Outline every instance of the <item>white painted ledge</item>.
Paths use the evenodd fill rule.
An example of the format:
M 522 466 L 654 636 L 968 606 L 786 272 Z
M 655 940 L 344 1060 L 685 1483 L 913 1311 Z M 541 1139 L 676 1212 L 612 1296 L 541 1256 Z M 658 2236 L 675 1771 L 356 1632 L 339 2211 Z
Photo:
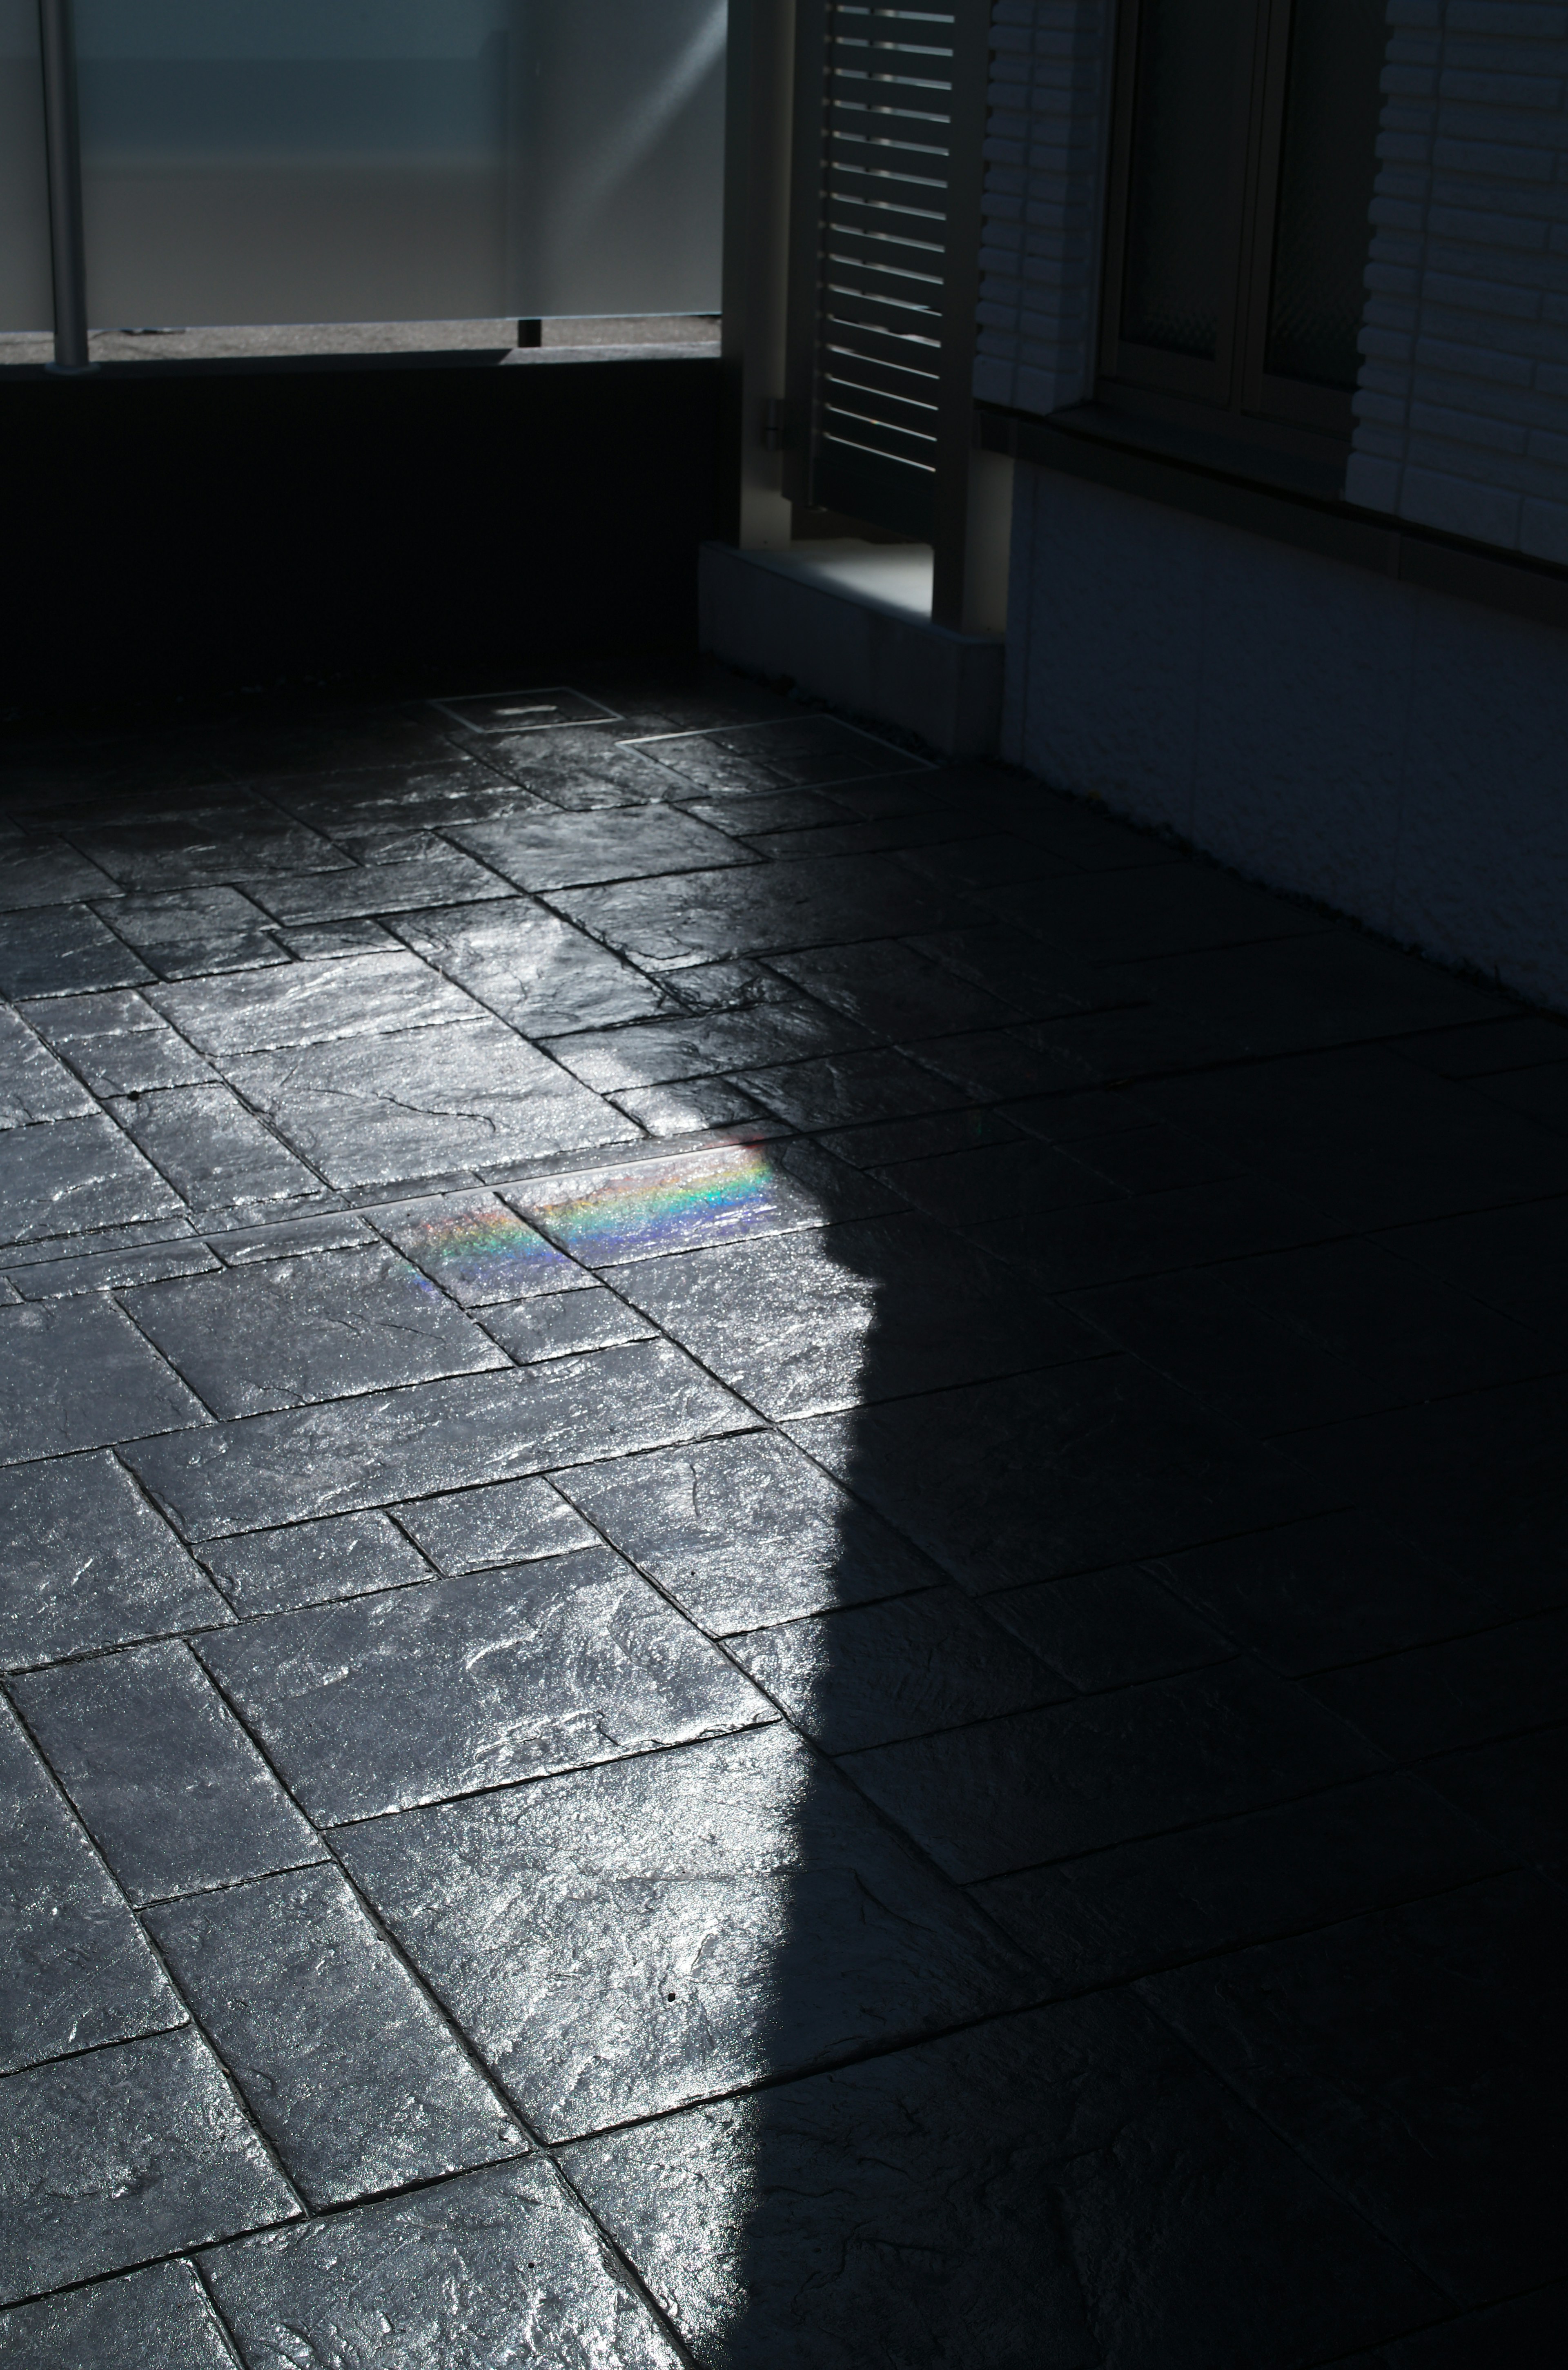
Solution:
M 999 734 L 1005 646 L 1000 636 L 959 634 L 930 622 L 932 554 L 928 546 L 889 546 L 846 540 L 804 544 L 785 551 L 744 551 L 714 542 L 702 546 L 699 575 L 700 636 L 703 648 L 731 663 L 769 677 L 788 677 L 801 688 L 859 715 L 908 731 L 949 756 L 974 756 L 994 753 Z

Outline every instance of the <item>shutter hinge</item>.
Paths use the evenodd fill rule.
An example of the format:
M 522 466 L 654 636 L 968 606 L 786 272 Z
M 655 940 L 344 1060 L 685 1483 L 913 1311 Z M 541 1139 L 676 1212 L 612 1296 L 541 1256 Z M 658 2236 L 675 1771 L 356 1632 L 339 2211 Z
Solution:
M 761 442 L 764 449 L 770 452 L 784 450 L 787 441 L 788 420 L 788 405 L 783 398 L 775 397 L 764 399 L 762 407 Z

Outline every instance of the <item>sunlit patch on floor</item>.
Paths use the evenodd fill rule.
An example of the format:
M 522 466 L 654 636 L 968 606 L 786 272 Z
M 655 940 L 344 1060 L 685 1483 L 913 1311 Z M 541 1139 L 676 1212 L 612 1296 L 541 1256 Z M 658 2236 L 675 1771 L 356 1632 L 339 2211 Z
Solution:
M 556 1180 L 538 1195 L 518 1193 L 521 1203 L 546 1234 L 591 1266 L 725 1241 L 773 1225 L 778 1213 L 779 1175 L 766 1145 L 728 1144 L 657 1161 L 626 1165 Z

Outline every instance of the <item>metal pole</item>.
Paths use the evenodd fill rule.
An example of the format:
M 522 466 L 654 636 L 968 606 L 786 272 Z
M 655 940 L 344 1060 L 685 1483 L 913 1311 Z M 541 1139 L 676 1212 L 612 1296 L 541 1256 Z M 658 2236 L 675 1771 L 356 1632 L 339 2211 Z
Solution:
M 52 270 L 55 372 L 75 374 L 92 369 L 88 344 L 75 57 L 71 0 L 39 0 Z

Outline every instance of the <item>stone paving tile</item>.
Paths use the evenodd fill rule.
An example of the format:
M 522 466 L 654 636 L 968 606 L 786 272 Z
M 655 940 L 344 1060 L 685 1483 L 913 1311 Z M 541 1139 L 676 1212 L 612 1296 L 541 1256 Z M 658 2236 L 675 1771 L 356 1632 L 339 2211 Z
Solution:
M 148 1911 L 146 1922 L 210 2042 L 228 2067 L 257 2121 L 309 2205 L 319 2208 L 524 2152 L 525 2138 L 407 1969 L 373 1926 L 337 1869 L 314 1869 L 259 1880 Z
M 1284 1523 L 1338 1501 L 1296 1465 L 1220 1421 L 1131 1358 L 1107 1356 L 1030 1375 L 790 1425 L 801 1445 L 900 1527 L 960 1582 L 977 1593 L 1153 1556 L 1248 1527 Z M 135 1460 L 179 1450 L 134 1451 Z
M 1378 1237 L 1379 1246 L 1445 1283 L 1561 1340 L 1568 1328 L 1568 1197 L 1556 1197 L 1521 1206 L 1485 1211 L 1426 1224 L 1397 1227 Z
M 1493 2307 L 1468 2312 L 1375 2350 L 1343 2358 L 1343 2370 L 1474 2370 L 1477 2364 L 1506 2362 L 1512 2370 L 1550 2370 L 1561 2355 L 1563 2330 L 1568 2327 L 1568 2284 L 1559 2283 Z
M 490 1482 L 719 1432 L 754 1429 L 756 1418 L 672 1344 L 650 1340 L 499 1374 L 460 1377 L 341 1403 L 247 1419 L 225 1429 L 211 1455 L 171 1442 L 134 1444 L 125 1459 L 186 1537 L 199 1540 Z
M 0 2323 L 0 2355 L 11 2370 L 65 2370 L 65 2364 L 158 2363 L 161 2370 L 233 2370 L 236 2358 L 190 2262 L 176 2261 L 103 2281 L 83 2289 L 14 2308 Z
M 186 890 L 165 894 L 121 896 L 99 907 L 100 917 L 148 963 L 161 979 L 176 979 L 275 965 L 285 959 L 269 927 L 268 914 L 236 889 L 221 886 Z
M 1561 1881 L 1568 1872 L 1568 1725 L 1559 1724 L 1440 1755 L 1421 1763 L 1419 1776 L 1485 1828 L 1513 1856 L 1542 1865 Z
M 6 2107 L 0 2135 L 0 2301 L 9 2303 L 299 2213 L 298 2202 L 250 2127 L 206 2045 L 190 2028 L 119 2043 L 7 2077 L 0 2096 Z
M 556 1293 L 504 1307 L 490 1306 L 482 1312 L 485 1328 L 518 1363 L 530 1363 L 652 1337 L 654 1327 L 605 1286 L 590 1286 L 587 1290 Z
M 1287 2140 L 1455 2300 L 1476 2305 L 1564 2274 L 1564 2241 L 1551 2176 L 1562 2109 L 1561 2073 L 1552 2075 L 1563 1914 L 1561 1896 L 1530 1875 L 1508 1876 L 1230 1956 L 1221 1966 L 1207 1964 L 1147 1979 L 1139 1988 L 1166 2019 Z
M 503 903 L 437 907 L 395 917 L 392 926 L 407 945 L 504 1021 L 536 1038 L 565 1031 L 605 1028 L 646 1018 L 668 1008 L 668 996 L 662 988 L 569 924 L 529 900 L 503 896 Z
M 1031 1989 L 1027 1962 L 877 1819 L 858 1794 L 778 1726 L 665 1753 L 647 1754 L 352 1829 L 340 1841 L 352 1874 L 537 2129 L 558 2139 L 720 2094 L 768 2075 L 801 2072 L 1015 2004 Z
M 681 1080 L 762 1062 L 801 1059 L 865 1041 L 865 1032 L 856 1025 L 801 999 L 792 1004 L 778 998 L 750 1009 L 651 1021 L 626 1029 L 569 1036 L 549 1041 L 551 1053 L 583 1082 L 605 1093 Z
M 112 892 L 112 884 L 107 875 L 62 838 L 29 836 L 0 848 L 0 912 L 36 907 L 53 907 L 69 901 Z
M 545 2162 L 537 2160 L 475 2172 L 417 2192 L 240 2242 L 203 2257 L 205 2275 L 253 2370 L 282 2370 L 300 2358 L 346 2365 L 390 2363 L 386 2341 L 395 2332 L 398 2370 L 465 2370 L 505 2362 L 559 2370 L 678 2370 L 681 2357 L 641 2295 L 610 2259 L 596 2229 Z
M 495 1484 L 430 1498 L 395 1509 L 398 1522 L 443 1574 L 452 1577 L 561 1554 L 598 1544 L 598 1536 L 548 1482 L 539 1478 Z
M 1297 1801 L 1130 1842 L 978 1883 L 974 1897 L 1048 1970 L 1053 1988 L 1067 1993 L 1090 1990 L 1184 1962 L 1216 1959 L 1244 1946 L 1425 1896 L 1495 1873 L 1509 1864 L 1509 1848 L 1415 1778 L 1393 1773 L 1355 1779 Z
M 1378 1658 L 1349 1669 L 1317 1674 L 1309 1683 L 1312 1694 L 1401 1762 L 1485 1742 L 1544 1725 L 1562 1711 L 1559 1674 L 1568 1634 L 1568 1613 L 1554 1612 Z
M 930 1586 L 940 1575 L 904 1538 L 847 1495 L 787 1441 L 758 1432 L 572 1470 L 557 1477 L 562 1492 L 709 1632 L 720 1636 L 864 1600 L 895 1596 Z
M 1295 1436 L 1288 1444 L 1341 1502 L 1360 1498 L 1398 1527 L 1430 1544 L 1437 1553 L 1511 1591 L 1529 1591 L 1534 1603 L 1554 1599 L 1568 1528 L 1568 1467 L 1560 1452 L 1568 1401 L 1568 1382 L 1561 1377 L 1512 1385 L 1355 1420 Z
M 135 1904 L 321 1859 L 323 1848 L 183 1644 L 173 1642 L 146 1646 L 12 1683 L 19 1708 L 59 1779 L 121 1885 Z
M 1187 1611 L 1148 1571 L 1136 1566 L 1043 1582 L 988 1597 L 986 1611 L 1080 1691 L 1096 1692 L 1173 1674 L 1228 1658 L 1235 1650 L 1228 1638 Z
M 1325 933 L 1333 926 L 1306 905 L 1296 905 L 1213 868 L 1182 863 L 990 891 L 986 901 L 1003 917 L 1043 942 L 1104 963 Z
M 1071 1692 L 1059 1674 L 1020 1646 L 955 1589 L 940 1589 L 729 1636 L 729 1651 L 801 1731 L 834 1754 L 953 1728 L 968 1721 L 1062 1699 Z
M 158 988 L 152 998 L 156 1007 L 203 1053 L 218 1057 L 311 1045 L 477 1018 L 472 999 L 408 952 L 389 948 L 357 958 L 291 964 L 261 976 L 238 976 Z
M 1473 1630 L 1523 1608 L 1516 1589 L 1503 1588 L 1491 1571 L 1478 1581 L 1360 1509 L 1336 1512 L 1160 1558 L 1153 1567 L 1164 1582 L 1200 1614 L 1286 1674 L 1295 1675 L 1384 1654 L 1427 1639 Z M 1553 1574 L 1530 1575 L 1549 1597 L 1557 1588 Z
M 856 1782 L 955 1880 L 969 1881 L 1301 1796 L 1384 1766 L 1384 1755 L 1346 1723 L 1249 1662 L 1242 1661 L 857 1754 L 847 1765 Z
M 96 1117 L 56 1121 L 49 1125 L 0 1130 L 0 1242 L 27 1243 L 81 1230 L 149 1219 L 180 1211 L 179 1197 L 110 1119 Z
M 647 1259 L 796 1230 L 818 1229 L 825 1218 L 870 1216 L 899 1206 L 895 1196 L 805 1144 L 773 1143 L 744 1133 L 735 1141 L 570 1173 L 509 1188 L 507 1196 L 574 1258 L 595 1269 L 613 1271 Z
M 746 852 L 698 819 L 663 806 L 584 813 L 521 815 L 499 822 L 454 826 L 452 834 L 458 844 L 520 890 L 536 892 L 654 875 L 663 877 L 750 860 Z
M 258 1264 L 205 1277 L 168 1281 L 126 1294 L 124 1304 L 137 1324 L 215 1414 L 241 1416 L 502 1365 L 504 1353 L 398 1254 L 378 1247 Z
M 259 1738 L 286 1783 L 318 1824 L 332 1825 L 769 1720 L 776 1715 L 760 1694 L 641 1577 L 611 1550 L 596 1546 L 569 1555 L 245 1624 L 225 1642 L 202 1641 L 208 1666 Z
M 242 882 L 248 877 L 347 867 L 349 859 L 317 834 L 291 823 L 273 807 L 232 793 L 223 805 L 144 818 L 133 822 L 98 824 L 76 833 L 77 843 L 98 866 L 124 889 L 154 892 L 210 884 Z
M 384 860 L 379 851 L 370 854 L 357 845 L 347 851 L 362 859 L 354 870 L 265 879 L 253 883 L 255 900 L 282 925 L 294 926 L 417 909 L 427 905 L 507 897 L 509 888 L 491 869 L 438 841 L 409 861 Z
M 0 2075 L 67 2053 L 87 2050 L 185 2022 L 185 2012 L 127 1907 L 6 1703 L 0 1699 Z
M 0 993 L 15 1000 L 132 986 L 155 977 L 149 967 L 84 906 L 50 907 L 0 915 Z
M 221 1624 L 229 1617 L 223 1602 L 111 1454 L 100 1452 L 0 1471 L 0 1668 L 14 1670 L 154 1637 Z
M 1027 2362 L 1080 2370 L 1294 2370 L 1373 2329 L 1398 2330 L 1440 2308 L 1441 2292 L 1342 2203 L 1132 2001 L 1066 2003 L 740 2100 L 720 2103 L 570 2147 L 564 2162 L 594 2212 L 635 2260 L 700 2362 L 762 2361 L 787 2370 L 853 2370 L 874 2358 L 982 2370 Z M 1268 2247 L 1236 2250 L 1236 2229 L 1267 2229 Z
M 202 1559 L 228 1600 L 242 1616 L 277 1612 L 426 1581 L 431 1573 L 423 1559 L 385 1514 L 377 1512 L 338 1515 L 206 1543 Z
M 108 1107 L 138 1146 L 190 1204 L 204 1213 L 251 1202 L 272 1202 L 322 1191 L 320 1180 L 242 1105 L 229 1087 L 215 1084 L 186 1087 L 110 1101 Z
M 592 1289 L 592 1280 L 490 1191 L 472 1191 L 398 1202 L 372 1212 L 378 1228 L 421 1271 L 466 1309 L 519 1302 L 540 1293 L 553 1297 L 574 1289 Z
M 108 1296 L 96 1293 L 0 1311 L 0 1463 L 51 1456 L 206 1422 L 206 1412 Z
M 27 1005 L 25 1017 L 52 1048 L 73 1065 L 93 1094 L 103 1097 L 144 1092 L 151 1088 L 202 1083 L 212 1076 L 211 1065 L 133 990 L 47 999 Z
M 617 1270 L 617 1288 L 753 1405 L 775 1418 L 796 1417 L 1092 1356 L 1101 1345 L 1090 1329 L 1019 1284 L 999 1264 L 912 1217 L 893 1217 L 726 1244 Z
M 369 1186 L 624 1141 L 637 1133 L 630 1122 L 499 1021 L 482 1019 L 467 1024 L 234 1057 L 228 1065 L 235 1085 L 334 1187 Z
M 96 1107 L 76 1079 L 52 1056 L 17 1015 L 0 1006 L 0 1128 L 8 1129 L 31 1123 L 91 1114 Z
M 674 2363 L 683 2331 L 702 2363 L 1102 2364 L 1105 2370 L 1437 2370 L 1545 2358 L 1530 2150 L 1551 2038 L 1539 2005 L 1568 1870 L 1561 1700 L 1568 1030 L 992 765 L 938 765 L 703 663 L 423 701 L 217 700 L 170 734 L 134 718 L 17 743 L 18 831 L 0 822 L 1 1021 L 0 1655 L 21 1720 L 0 1856 L 13 1896 L 0 2082 L 45 2298 L 0 2317 L 5 2359 L 353 2364 Z M 604 2234 L 530 2147 L 525 2115 L 566 2149 Z M 274 1754 L 373 1897 L 367 1914 L 273 1769 Z M 162 1936 L 204 2028 L 190 2031 L 123 1891 Z M 1112 1988 L 1145 1980 L 1200 2054 Z
M 921 881 L 889 855 L 801 858 L 732 871 L 696 872 L 656 882 L 641 881 L 551 892 L 549 901 L 560 913 L 608 944 L 657 965 L 677 966 L 752 952 L 784 950 L 860 938 L 905 936 L 958 926 L 973 919 L 968 900 Z

